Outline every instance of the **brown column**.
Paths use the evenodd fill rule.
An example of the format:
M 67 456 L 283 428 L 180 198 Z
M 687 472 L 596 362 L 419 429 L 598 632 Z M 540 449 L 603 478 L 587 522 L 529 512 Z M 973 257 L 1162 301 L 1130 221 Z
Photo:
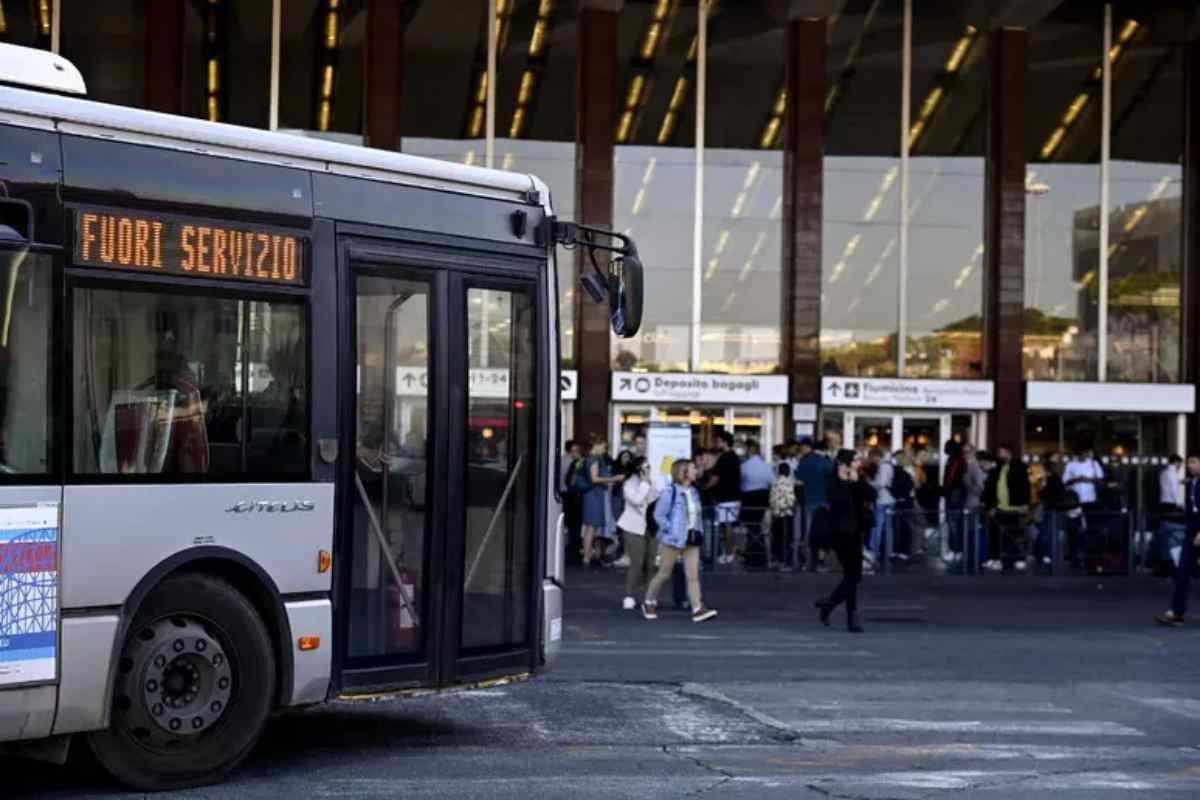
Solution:
M 403 0 L 366 0 L 366 26 L 363 130 L 366 146 L 390 150 L 399 150 L 401 146 L 401 111 L 403 84 L 404 24 L 405 9 Z
M 183 21 L 184 5 L 183 0 L 145 0 L 144 5 L 146 36 L 145 67 L 145 107 L 151 110 L 175 114 L 182 114 L 183 59 L 182 54 Z
M 1185 47 L 1184 143 L 1183 148 L 1184 175 L 1183 180 L 1183 223 L 1184 251 L 1181 300 L 1182 324 L 1181 328 L 1182 380 L 1194 384 L 1200 381 L 1200 42 L 1194 40 Z M 1200 416 L 1194 413 L 1188 418 L 1187 437 L 1189 454 L 1200 453 Z
M 608 227 L 612 225 L 615 122 L 617 83 L 617 27 L 620 2 L 582 2 L 579 22 L 576 166 L 576 218 L 579 223 Z M 594 303 L 578 287 L 575 292 L 577 325 L 574 358 L 579 374 L 579 398 L 575 405 L 575 435 L 581 439 L 592 433 L 607 437 L 611 373 L 609 313 L 606 306 Z M 576 250 L 578 271 L 592 268 L 581 250 Z
M 1028 35 L 1025 30 L 1006 28 L 991 33 L 989 44 L 989 73 L 986 182 L 984 216 L 985 243 L 984 304 L 984 375 L 995 380 L 995 403 L 989 426 L 989 447 L 1005 442 L 1020 450 L 1023 440 L 1022 432 L 1024 400 L 1022 377 L 1022 342 L 1024 307 L 1024 248 L 1026 127 L 1025 80 Z
M 824 120 L 827 22 L 823 19 L 798 19 L 788 22 L 786 63 L 787 101 L 785 125 L 784 188 L 782 252 L 782 365 L 790 380 L 790 398 L 793 403 L 820 403 L 820 362 L 819 339 L 821 320 Z M 790 438 L 794 430 L 791 403 L 785 412 L 785 436 Z

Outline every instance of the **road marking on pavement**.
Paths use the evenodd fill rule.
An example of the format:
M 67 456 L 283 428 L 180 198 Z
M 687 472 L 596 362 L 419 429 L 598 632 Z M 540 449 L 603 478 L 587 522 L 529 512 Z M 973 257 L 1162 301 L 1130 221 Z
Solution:
M 732 699 L 715 688 L 698 683 L 684 683 L 681 687 L 682 694 L 714 701 L 726 704 L 738 710 L 747 716 L 765 726 L 791 734 L 796 732 L 785 723 L 750 706 Z
M 901 771 L 852 776 L 823 777 L 817 785 L 856 786 L 882 786 L 913 789 L 965 790 L 1014 789 L 1018 786 L 1023 790 L 1101 790 L 1108 789 L 1141 791 L 1171 787 L 1171 782 L 1136 777 L 1124 772 L 1087 772 L 1044 776 L 1028 771 Z
M 683 656 L 691 658 L 718 658 L 749 657 L 758 658 L 794 656 L 809 658 L 822 656 L 842 658 L 876 658 L 877 654 L 869 651 L 853 650 L 838 650 L 831 648 L 802 648 L 792 647 L 767 650 L 725 648 L 707 650 L 697 649 L 662 648 L 650 646 L 635 648 L 593 647 L 572 646 L 568 645 L 561 650 L 561 656 L 578 655 L 609 656 Z
M 1134 699 L 1143 704 L 1165 711 L 1192 719 L 1200 720 L 1200 700 L 1183 698 L 1148 698 L 1143 697 Z
M 799 733 L 895 733 L 918 732 L 999 734 L 1025 734 L 1067 736 L 1145 737 L 1142 731 L 1110 721 L 1064 721 L 1058 722 L 954 720 L 917 720 L 893 718 L 862 718 L 856 719 L 807 720 L 796 722 L 791 727 Z
M 1075 713 L 1072 709 L 1049 703 L 1040 703 L 1021 705 L 998 702 L 955 701 L 938 699 L 933 705 L 940 712 L 974 714 L 986 712 L 1017 714 L 1071 715 Z M 800 698 L 790 698 L 788 704 L 815 711 L 850 712 L 866 711 L 875 713 L 890 709 L 911 709 L 915 703 L 911 700 L 868 700 L 845 702 L 836 700 L 824 701 L 813 701 Z

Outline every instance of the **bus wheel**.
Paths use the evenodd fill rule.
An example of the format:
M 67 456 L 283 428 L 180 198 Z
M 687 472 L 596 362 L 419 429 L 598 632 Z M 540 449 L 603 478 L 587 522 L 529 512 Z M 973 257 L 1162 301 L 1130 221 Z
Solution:
M 89 735 L 91 747 L 101 765 L 120 781 L 136 789 L 153 791 L 216 783 L 248 755 L 261 733 L 272 709 L 276 685 L 275 657 L 267 628 L 249 601 L 226 581 L 207 575 L 186 573 L 167 578 L 145 600 L 127 634 L 116 671 L 109 729 Z

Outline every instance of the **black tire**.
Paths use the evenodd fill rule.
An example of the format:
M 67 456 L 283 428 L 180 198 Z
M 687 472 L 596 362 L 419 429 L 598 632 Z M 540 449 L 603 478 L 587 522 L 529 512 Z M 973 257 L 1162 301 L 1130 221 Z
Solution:
M 267 627 L 248 599 L 228 583 L 210 575 L 185 573 L 167 578 L 148 595 L 127 633 L 116 670 L 109 729 L 89 734 L 89 743 L 100 765 L 119 781 L 137 790 L 156 791 L 185 788 L 219 782 L 252 751 L 272 711 L 276 687 L 276 659 Z

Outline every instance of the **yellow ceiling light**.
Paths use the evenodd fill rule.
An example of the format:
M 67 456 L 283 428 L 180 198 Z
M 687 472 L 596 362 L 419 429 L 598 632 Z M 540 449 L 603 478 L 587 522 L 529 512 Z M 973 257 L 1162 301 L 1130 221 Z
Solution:
M 634 76 L 631 82 L 628 90 L 625 104 L 627 108 L 632 109 L 638 106 L 642 98 L 642 92 L 645 86 L 645 76 L 639 73 Z
M 209 95 L 207 102 L 208 120 L 214 122 L 219 121 L 219 112 L 218 97 Z
M 694 63 L 696 59 L 698 51 L 698 37 L 694 36 L 688 50 L 688 54 L 686 60 L 688 64 Z
M 1124 23 L 1118 37 L 1118 41 L 1123 44 L 1128 42 L 1135 34 L 1141 25 L 1136 20 L 1130 19 Z
M 215 58 L 210 58 L 207 63 L 207 87 L 209 93 L 215 93 L 220 91 L 220 74 L 219 61 Z
M 648 161 L 642 177 L 642 184 L 649 184 L 653 177 L 656 169 L 657 157 L 651 157 Z
M 1140 204 L 1134 210 L 1124 226 L 1124 232 L 1129 233 L 1139 225 L 1148 212 L 1148 207 L 1144 204 Z
M 510 129 L 510 138 L 521 138 L 526 117 L 526 112 L 525 108 L 520 106 L 515 109 Z
M 51 33 L 51 17 L 50 0 L 39 0 L 38 8 L 39 12 L 39 24 L 42 36 L 49 36 Z
M 956 73 L 960 68 L 977 34 L 977 29 L 973 26 L 968 25 L 963 36 L 959 39 L 946 62 L 944 69 L 948 73 Z
M 688 85 L 688 78 L 685 76 L 680 76 L 677 80 L 674 87 L 669 105 L 670 111 L 678 111 L 682 106 L 686 100 Z
M 750 166 L 744 181 L 744 190 L 749 190 L 757 177 L 761 169 L 761 162 L 755 160 Z
M 777 116 L 781 117 L 785 114 L 787 105 L 787 90 L 785 86 L 779 90 L 775 104 L 773 108 L 773 113 Z
M 719 265 L 719 258 L 712 258 L 708 263 L 704 278 L 707 283 L 715 274 Z
M 322 78 L 322 98 L 327 99 L 331 98 L 333 93 L 334 77 L 334 68 L 331 64 L 324 67 Z
M 518 105 L 523 106 L 527 105 L 531 97 L 535 82 L 535 74 L 530 70 L 526 70 L 522 76 L 520 86 L 518 93 Z
M 481 106 L 477 106 L 473 109 L 468 129 L 468 138 L 476 138 L 480 137 L 483 128 L 485 109 Z
M 337 6 L 336 2 L 331 2 L 329 6 L 329 11 L 326 15 L 325 26 L 325 47 L 331 50 L 336 49 L 338 45 L 339 23 L 339 18 L 336 10 Z
M 618 125 L 617 138 L 618 143 L 624 144 L 628 142 L 632 129 L 634 119 L 634 115 L 632 111 L 626 110 L 622 114 Z
M 1066 132 L 1066 128 L 1060 124 L 1052 133 L 1043 146 L 1040 152 L 1041 159 L 1049 159 L 1056 151 L 1065 137 Z
M 652 15 L 654 20 L 661 21 L 666 17 L 670 9 L 671 0 L 657 0 Z
M 1073 124 L 1090 100 L 1090 96 L 1086 93 L 1081 93 L 1074 98 L 1064 114 L 1062 121 L 1063 125 L 1068 126 Z
M 768 122 L 760 140 L 760 147 L 763 149 L 769 149 L 774 147 L 778 137 L 782 124 L 780 117 L 772 117 Z
M 655 56 L 662 31 L 662 23 L 658 22 L 653 22 L 647 29 L 644 36 L 640 53 L 642 60 L 650 60 Z
M 476 95 L 475 98 L 477 103 L 486 103 L 487 95 L 488 75 L 486 71 L 480 73 L 477 85 Z
M 544 49 L 546 32 L 547 25 L 545 19 L 538 19 L 535 24 L 531 37 L 529 49 L 529 56 L 533 58 L 540 57 Z
M 669 143 L 674 134 L 677 124 L 677 113 L 673 111 L 668 110 L 664 117 L 657 136 L 657 143 L 660 145 L 665 145 Z
M 722 254 L 726 248 L 730 238 L 731 232 L 727 229 L 723 229 L 719 235 L 717 243 L 716 242 L 715 252 L 718 256 Z
M 540 0 L 538 14 L 542 18 L 548 17 L 553 10 L 554 6 L 553 0 Z
M 646 187 L 642 185 L 639 189 L 635 197 L 631 210 L 632 215 L 638 215 L 644 206 L 646 195 Z
M 329 100 L 322 100 L 320 103 L 318 117 L 318 129 L 323 132 L 329 130 L 331 115 L 331 104 Z
M 939 86 L 930 91 L 923 104 L 919 115 L 921 119 L 928 119 L 934 112 L 944 96 L 944 89 Z
M 917 141 L 924 130 L 925 126 L 925 119 L 919 119 L 911 125 L 908 145 L 910 150 L 915 147 Z
M 0 34 L 4 34 L 7 33 L 7 24 L 6 17 L 2 1 L 0 3 Z

